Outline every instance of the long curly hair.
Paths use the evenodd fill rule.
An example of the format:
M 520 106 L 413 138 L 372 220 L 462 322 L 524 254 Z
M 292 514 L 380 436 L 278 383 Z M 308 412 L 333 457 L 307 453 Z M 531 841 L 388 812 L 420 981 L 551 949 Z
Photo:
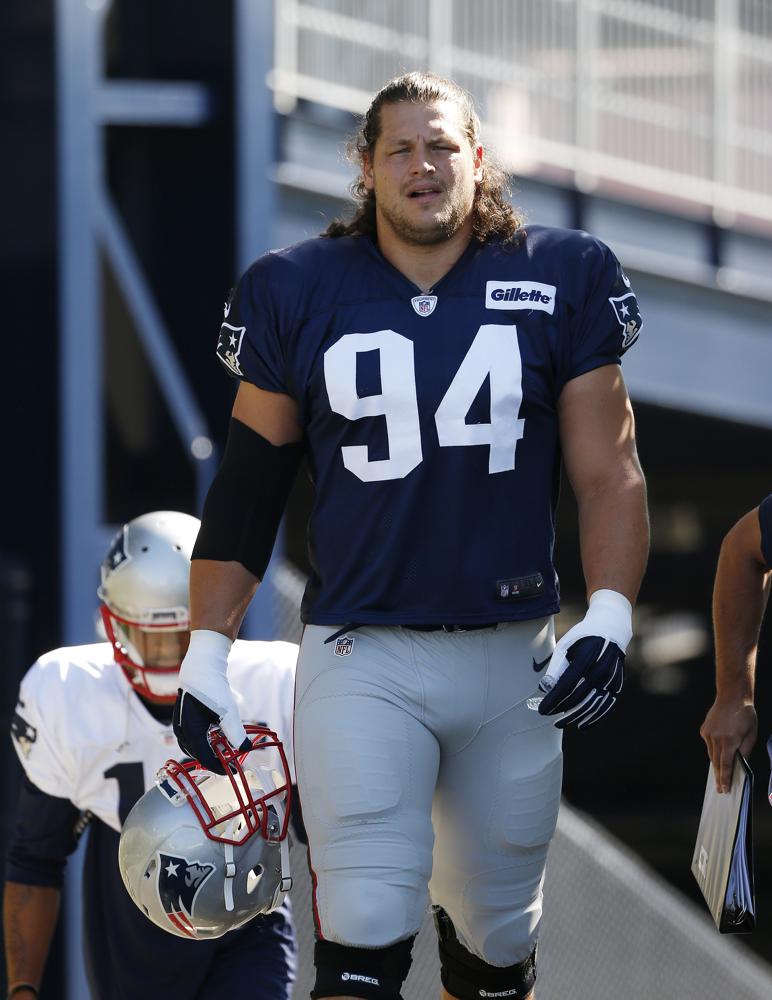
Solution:
M 385 104 L 408 102 L 427 105 L 441 101 L 455 102 L 459 108 L 465 135 L 473 148 L 479 144 L 480 124 L 471 96 L 453 81 L 428 72 L 412 72 L 389 80 L 376 94 L 356 133 L 349 141 L 347 149 L 349 160 L 361 170 L 364 153 L 372 159 L 376 143 L 381 131 L 381 110 Z M 511 192 L 507 176 L 495 159 L 486 150 L 481 180 L 476 186 L 472 210 L 472 234 L 478 241 L 483 242 L 493 238 L 513 242 L 522 229 L 525 217 L 510 203 Z M 376 209 L 374 192 L 367 189 L 361 174 L 349 188 L 356 208 L 350 220 L 335 219 L 321 235 L 333 238 L 344 236 L 376 236 Z

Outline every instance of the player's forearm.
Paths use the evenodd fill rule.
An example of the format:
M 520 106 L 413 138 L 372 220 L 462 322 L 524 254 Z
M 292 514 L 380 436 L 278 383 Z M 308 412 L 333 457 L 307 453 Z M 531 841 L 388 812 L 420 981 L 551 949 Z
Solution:
M 191 564 L 190 587 L 191 628 L 217 631 L 235 640 L 249 604 L 259 584 L 259 580 L 239 563 L 233 561 L 225 562 L 194 558 Z
M 607 589 L 622 593 L 634 606 L 646 566 L 649 548 L 649 528 L 645 481 L 636 459 L 606 481 L 595 485 L 582 494 L 577 495 L 582 563 L 588 597 L 598 590 Z
M 3 912 L 5 957 L 8 983 L 10 987 L 18 983 L 29 983 L 39 988 L 58 915 L 60 896 L 60 889 L 53 887 L 33 886 L 7 881 L 4 889 Z
M 716 680 L 717 698 L 752 702 L 754 695 L 756 654 L 760 627 L 767 601 L 769 576 L 757 560 L 744 551 L 738 551 L 731 532 L 722 545 L 713 593 L 713 617 L 716 660 Z

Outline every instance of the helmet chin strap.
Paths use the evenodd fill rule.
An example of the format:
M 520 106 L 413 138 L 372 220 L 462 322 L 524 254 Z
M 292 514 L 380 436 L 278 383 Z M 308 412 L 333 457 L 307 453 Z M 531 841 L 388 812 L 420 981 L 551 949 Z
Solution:
M 226 911 L 230 912 L 234 910 L 233 889 L 233 880 L 236 874 L 236 865 L 234 859 L 234 845 L 225 842 L 224 846 L 225 864 L 224 897 Z
M 179 684 L 179 667 L 166 669 L 148 668 L 140 668 L 146 690 L 152 694 L 161 697 L 176 697 Z
M 289 843 L 289 836 L 284 836 L 280 843 L 281 880 L 276 888 L 270 908 L 267 912 L 273 912 L 283 901 L 285 896 L 292 887 L 292 880 L 290 870 Z M 234 908 L 233 887 L 233 880 L 237 873 L 237 869 L 234 857 L 234 844 L 224 843 L 225 875 L 223 886 L 225 907 L 227 912 L 232 912 Z M 271 804 L 277 813 L 279 822 L 279 830 L 284 826 L 284 807 L 281 802 L 277 801 Z M 257 832 L 254 836 L 261 836 Z
M 277 886 L 271 906 L 271 911 L 278 907 L 292 887 L 292 880 L 290 871 L 289 852 L 289 837 L 287 834 L 280 842 L 281 880 Z M 278 801 L 272 804 L 277 812 L 279 823 L 279 829 L 283 828 L 285 815 L 283 803 Z

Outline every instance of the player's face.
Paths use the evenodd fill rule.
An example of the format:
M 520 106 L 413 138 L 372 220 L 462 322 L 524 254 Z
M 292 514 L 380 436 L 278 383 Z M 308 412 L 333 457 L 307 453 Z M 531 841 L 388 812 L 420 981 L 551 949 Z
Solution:
M 188 630 L 146 629 L 135 626 L 129 626 L 130 640 L 142 659 L 143 665 L 147 667 L 164 668 L 179 667 L 189 645 L 190 634 Z
M 428 246 L 444 242 L 470 223 L 476 183 L 482 178 L 482 146 L 472 147 L 464 130 L 458 105 L 450 101 L 440 101 L 427 105 L 404 102 L 383 105 L 380 114 L 381 130 L 371 157 L 364 155 L 363 176 L 366 189 L 374 191 L 379 230 L 386 225 L 403 243 Z

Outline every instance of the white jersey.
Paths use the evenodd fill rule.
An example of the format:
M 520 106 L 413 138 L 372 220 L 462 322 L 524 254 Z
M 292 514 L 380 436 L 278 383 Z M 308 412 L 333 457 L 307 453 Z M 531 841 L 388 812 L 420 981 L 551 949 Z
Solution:
M 41 656 L 22 679 L 12 728 L 14 745 L 29 780 L 46 794 L 70 800 L 77 808 L 90 813 L 118 832 L 129 806 L 152 785 L 157 771 L 170 758 L 183 759 L 171 726 L 155 719 L 147 710 L 114 658 L 112 646 L 107 642 L 59 649 Z M 227 673 L 244 722 L 264 724 L 276 732 L 283 742 L 294 783 L 292 752 L 292 719 L 295 669 L 298 647 L 293 643 L 237 640 L 232 646 Z

